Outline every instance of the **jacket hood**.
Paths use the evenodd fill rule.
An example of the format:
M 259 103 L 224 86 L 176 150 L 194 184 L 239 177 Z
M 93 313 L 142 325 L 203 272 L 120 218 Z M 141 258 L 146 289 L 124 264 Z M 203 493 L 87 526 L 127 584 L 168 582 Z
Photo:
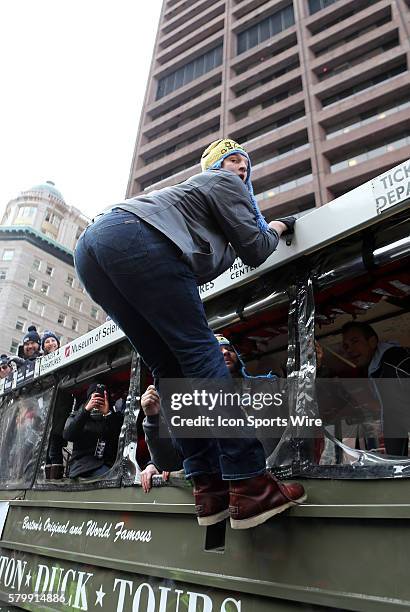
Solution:
M 396 342 L 379 342 L 375 352 L 371 361 L 368 367 L 368 376 L 371 377 L 380 367 L 383 356 L 385 352 L 391 348 L 401 346 Z
M 271 372 L 271 371 L 265 375 L 255 376 L 252 375 L 247 372 L 245 364 L 240 354 L 235 347 L 227 338 L 220 334 L 214 334 L 220 346 L 231 346 L 235 353 L 237 357 L 238 361 L 236 369 L 243 378 L 253 378 L 251 379 L 260 378 L 264 378 L 275 379 L 279 377 Z

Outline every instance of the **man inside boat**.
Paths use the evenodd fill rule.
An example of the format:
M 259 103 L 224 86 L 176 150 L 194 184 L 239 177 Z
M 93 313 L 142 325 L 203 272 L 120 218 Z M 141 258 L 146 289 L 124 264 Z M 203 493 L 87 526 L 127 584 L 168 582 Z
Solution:
M 78 275 L 89 294 L 122 329 L 153 374 L 155 385 L 161 396 L 161 379 L 226 379 L 228 386 L 231 376 L 213 333 L 209 327 L 197 287 L 216 278 L 231 266 L 238 255 L 246 265 L 258 267 L 276 250 L 281 235 L 293 229 L 295 218 L 287 218 L 267 223 L 260 211 L 252 189 L 250 159 L 244 148 L 228 137 L 211 143 L 201 157 L 202 172 L 177 185 L 148 193 L 117 204 L 97 217 L 81 236 L 75 249 L 75 262 Z M 296 483 L 285 485 L 266 472 L 264 450 L 257 438 L 231 439 L 179 439 L 183 451 L 185 475 L 193 480 L 195 501 L 199 525 L 211 525 L 231 515 L 231 527 L 242 529 L 256 526 L 289 507 L 306 499 L 303 487 Z
M 342 329 L 343 341 L 343 347 L 347 356 L 356 366 L 359 376 L 375 379 L 392 379 L 398 382 L 386 386 L 382 383 L 376 386 L 376 392 L 382 408 L 385 451 L 388 455 L 401 456 L 408 456 L 408 442 L 409 420 L 408 416 L 409 402 L 406 385 L 400 385 L 400 379 L 410 378 L 410 352 L 408 348 L 401 347 L 397 343 L 380 341 L 378 335 L 371 325 L 364 322 L 352 321 L 345 324 Z

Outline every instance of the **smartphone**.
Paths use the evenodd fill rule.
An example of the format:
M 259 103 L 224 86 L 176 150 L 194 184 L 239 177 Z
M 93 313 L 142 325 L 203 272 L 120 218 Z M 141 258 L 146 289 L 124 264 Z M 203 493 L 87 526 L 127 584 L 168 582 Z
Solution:
M 106 386 L 103 384 L 97 384 L 96 386 L 95 393 L 96 393 L 102 397 L 104 398 L 104 394 L 106 389 Z

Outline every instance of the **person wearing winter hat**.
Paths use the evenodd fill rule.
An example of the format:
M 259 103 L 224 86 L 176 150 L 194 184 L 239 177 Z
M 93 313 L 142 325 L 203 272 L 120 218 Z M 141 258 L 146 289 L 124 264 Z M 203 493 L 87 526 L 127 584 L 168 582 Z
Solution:
M 66 421 L 62 437 L 67 441 L 73 442 L 73 448 L 69 464 L 69 477 L 96 477 L 105 475 L 115 463 L 119 438 L 123 420 L 123 415 L 113 411 L 110 404 L 108 391 L 105 386 L 97 383 L 90 384 L 87 390 L 86 402 L 76 410 L 72 411 Z
M 42 355 L 40 352 L 41 339 L 39 335 L 35 326 L 31 324 L 28 328 L 26 333 L 23 338 L 22 344 L 19 348 L 19 356 L 29 360 L 33 360 Z
M 3 379 L 7 377 L 13 370 L 10 359 L 6 354 L 2 354 L 1 356 L 0 354 L 0 379 Z
M 62 479 L 64 474 L 63 455 L 63 449 L 65 445 L 65 442 L 61 434 L 61 425 L 59 428 L 59 419 L 54 416 L 52 428 L 50 434 L 49 446 L 47 453 L 47 461 L 45 467 L 45 475 L 46 479 Z M 60 341 L 57 335 L 52 330 L 45 330 L 41 338 L 41 348 L 44 356 L 50 354 L 60 347 Z
M 44 330 L 41 340 L 41 348 L 43 352 L 43 356 L 49 354 L 60 348 L 60 340 L 58 336 L 54 332 L 50 330 Z
M 257 223 L 261 231 L 267 231 L 269 225 L 264 218 L 260 210 L 255 197 L 253 187 L 251 180 L 251 161 L 249 156 L 245 149 L 239 144 L 231 139 L 227 138 L 212 142 L 205 150 L 201 158 L 201 167 L 203 172 L 210 169 L 219 169 L 223 168 L 235 172 L 238 168 L 240 178 L 244 182 L 249 194 L 250 199 Z M 283 233 L 293 233 L 296 217 L 289 216 L 276 220 L 285 224 L 286 229 Z M 239 170 L 241 160 L 246 162 L 246 174 L 244 169 Z
M 202 172 L 177 185 L 135 197 L 120 203 L 98 215 L 80 237 L 75 250 L 75 265 L 80 280 L 90 296 L 119 325 L 152 372 L 160 396 L 162 378 L 224 378 L 230 380 L 231 376 L 212 331 L 209 327 L 197 286 L 214 279 L 231 266 L 238 255 L 246 265 L 258 267 L 275 251 L 281 235 L 293 229 L 294 219 L 265 222 L 251 191 L 249 156 L 241 146 L 227 137 L 211 144 L 202 155 Z M 264 450 L 257 438 L 217 439 L 183 439 L 178 441 L 183 451 L 186 477 L 193 480 L 198 522 L 203 525 L 212 525 L 230 514 L 233 528 L 247 528 L 262 523 L 272 516 L 305 499 L 303 487 L 299 484 L 283 485 L 266 472 Z
M 149 385 L 141 397 L 141 406 L 145 415 L 143 427 L 151 459 L 141 474 L 141 484 L 144 492 L 148 493 L 152 486 L 152 477 L 162 472 L 163 478 L 167 479 L 170 471 L 177 471 L 181 469 L 183 460 L 181 453 L 170 432 L 169 436 L 165 437 L 166 428 L 164 426 L 160 437 L 160 397 L 154 385 Z M 271 373 L 261 376 L 253 376 L 248 373 L 244 362 L 240 354 L 231 341 L 221 334 L 215 333 L 224 361 L 233 378 L 267 378 L 272 379 L 278 377 Z M 271 445 L 265 438 L 262 442 L 266 457 L 271 454 Z

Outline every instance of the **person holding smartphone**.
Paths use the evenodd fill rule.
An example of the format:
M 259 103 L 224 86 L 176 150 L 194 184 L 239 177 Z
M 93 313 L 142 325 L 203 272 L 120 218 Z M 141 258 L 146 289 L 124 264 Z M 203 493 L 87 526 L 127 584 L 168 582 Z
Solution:
M 89 478 L 105 475 L 115 463 L 120 432 L 123 421 L 123 415 L 110 409 L 108 390 L 102 383 L 89 385 L 87 392 L 87 398 L 85 404 L 70 414 L 65 424 L 63 435 L 64 440 L 73 442 L 73 449 L 70 461 L 68 474 L 70 478 L 81 476 Z
M 202 172 L 179 184 L 138 196 L 114 206 L 97 217 L 80 237 L 75 250 L 75 263 L 78 276 L 92 299 L 100 305 L 125 333 L 153 374 L 155 386 L 161 397 L 161 378 L 232 379 L 219 347 L 218 342 L 208 324 L 197 286 L 213 280 L 230 267 L 238 255 L 246 265 L 258 267 L 275 251 L 281 235 L 293 231 L 295 218 L 289 217 L 267 223 L 260 211 L 252 189 L 250 157 L 243 147 L 228 137 L 210 143 L 201 158 Z M 255 526 L 288 507 L 305 499 L 303 487 L 295 483 L 283 485 L 266 472 L 264 449 L 256 438 L 218 439 L 185 439 L 177 440 L 183 452 L 185 475 L 193 480 L 195 501 L 199 525 L 211 525 L 231 515 L 231 527 L 242 529 Z M 169 418 L 168 407 L 162 403 L 165 418 Z

